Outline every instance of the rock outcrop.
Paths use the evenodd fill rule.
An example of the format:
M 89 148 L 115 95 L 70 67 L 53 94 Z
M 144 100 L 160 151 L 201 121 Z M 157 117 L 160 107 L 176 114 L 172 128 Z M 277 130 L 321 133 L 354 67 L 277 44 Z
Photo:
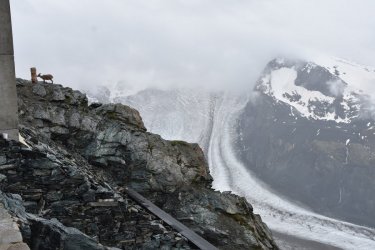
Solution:
M 115 191 L 111 186 L 102 179 L 95 176 L 89 169 L 84 160 L 77 157 L 73 158 L 62 148 L 50 141 L 48 145 L 34 139 L 27 142 L 35 149 L 30 149 L 18 143 L 1 141 L 0 146 L 1 150 L 0 157 L 4 159 L 4 165 L 0 166 L 0 172 L 6 177 L 1 184 L 1 188 L 5 193 L 16 194 L 17 200 L 8 198 L 6 204 L 12 204 L 10 211 L 20 220 L 24 240 L 30 245 L 31 249 L 59 249 L 59 245 L 64 249 L 108 249 L 99 244 L 129 249 L 153 249 L 161 247 L 179 247 L 186 250 L 191 248 L 183 237 L 139 206 L 125 195 Z M 23 129 L 26 136 L 38 137 L 30 131 Z
M 6 208 L 10 212 L 20 225 L 22 230 L 24 240 L 27 241 L 28 245 L 22 242 L 22 238 L 21 234 L 18 230 L 9 232 L 8 236 L 10 235 L 13 243 L 8 246 L 10 247 L 4 249 L 21 250 L 31 249 L 27 246 L 29 245 L 32 249 L 78 249 L 109 250 L 110 248 L 105 247 L 93 239 L 74 228 L 65 227 L 65 226 L 55 219 L 50 220 L 44 219 L 38 216 L 26 212 L 21 196 L 12 194 L 8 195 L 0 192 L 0 202 L 1 206 Z
M 127 249 L 191 249 L 196 247 L 179 234 L 142 208 L 126 195 L 125 187 L 129 186 L 139 192 L 212 243 L 222 249 L 278 249 L 268 229 L 258 216 L 253 214 L 251 205 L 244 199 L 233 194 L 216 192 L 210 188 L 212 180 L 202 151 L 198 145 L 179 141 L 166 141 L 157 135 L 148 133 L 138 112 L 130 107 L 118 104 L 88 104 L 86 96 L 77 91 L 57 85 L 39 83 L 35 85 L 23 80 L 18 80 L 19 108 L 21 124 L 21 134 L 29 148 L 16 143 L 0 141 L 0 175 L 4 177 L 0 187 L 4 193 L 21 195 L 25 212 L 14 212 L 14 216 L 21 218 L 21 230 L 32 249 L 52 249 L 45 241 L 37 240 L 41 237 L 46 237 L 62 246 L 66 244 L 82 244 L 79 249 L 104 249 L 109 246 Z M 78 249 L 77 245 L 60 249 Z

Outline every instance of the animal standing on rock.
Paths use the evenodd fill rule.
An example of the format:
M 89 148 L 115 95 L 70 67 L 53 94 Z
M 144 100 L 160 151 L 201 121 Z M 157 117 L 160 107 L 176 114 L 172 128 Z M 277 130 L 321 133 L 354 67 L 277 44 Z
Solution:
M 50 80 L 52 84 L 53 82 L 53 75 L 49 74 L 43 75 L 42 76 L 40 72 L 38 75 L 39 78 L 43 79 L 43 82 L 47 82 L 45 81 Z

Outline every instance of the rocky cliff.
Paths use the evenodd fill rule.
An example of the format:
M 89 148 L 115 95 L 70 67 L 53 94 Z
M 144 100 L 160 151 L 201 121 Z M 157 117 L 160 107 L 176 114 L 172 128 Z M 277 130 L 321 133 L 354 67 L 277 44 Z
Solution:
M 187 249 L 195 249 L 194 245 L 149 213 L 126 195 L 125 188 L 130 187 L 141 193 L 156 204 L 212 243 L 222 249 L 273 249 L 277 248 L 268 229 L 258 215 L 253 214 L 251 205 L 247 203 L 245 199 L 229 193 L 220 193 L 211 189 L 212 180 L 202 151 L 198 145 L 179 141 L 166 141 L 159 136 L 146 131 L 139 113 L 130 107 L 118 104 L 88 104 L 86 96 L 77 91 L 57 85 L 52 85 L 39 83 L 35 85 L 23 80 L 18 80 L 17 85 L 18 89 L 21 126 L 21 133 L 29 147 L 13 142 L 0 141 L 0 188 L 5 193 L 2 201 L 19 221 L 24 238 L 32 249 L 106 249 L 104 246 L 128 249 L 170 249 L 174 248 Z

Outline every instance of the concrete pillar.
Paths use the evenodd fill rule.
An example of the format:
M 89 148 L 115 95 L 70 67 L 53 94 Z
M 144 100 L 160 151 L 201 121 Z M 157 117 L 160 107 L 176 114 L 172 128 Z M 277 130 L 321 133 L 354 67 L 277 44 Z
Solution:
M 0 0 L 0 135 L 4 133 L 8 134 L 8 139 L 18 140 L 18 113 L 17 94 L 15 76 L 14 54 L 13 47 L 13 43 L 11 19 L 9 0 Z

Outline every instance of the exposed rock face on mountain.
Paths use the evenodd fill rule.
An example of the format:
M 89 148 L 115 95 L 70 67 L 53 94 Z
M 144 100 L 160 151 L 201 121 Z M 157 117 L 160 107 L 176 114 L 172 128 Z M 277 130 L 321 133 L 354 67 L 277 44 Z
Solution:
M 374 215 L 375 207 L 375 187 L 374 183 L 375 173 L 375 123 L 372 118 L 369 97 L 359 90 L 354 88 L 353 84 L 361 85 L 360 80 L 347 82 L 355 76 L 336 66 L 328 68 L 313 63 L 273 60 L 266 68 L 256 87 L 259 97 L 255 100 L 248 103 L 241 116 L 238 132 L 240 136 L 237 145 L 240 151 L 239 156 L 247 166 L 274 189 L 290 198 L 300 201 L 320 213 L 363 225 L 375 227 L 375 219 Z
M 0 191 L 0 204 L 3 206 L 12 214 L 14 219 L 17 220 L 21 227 L 23 235 L 23 240 L 27 242 L 30 248 L 25 243 L 13 243 L 9 245 L 9 248 L 0 248 L 3 249 L 16 250 L 37 249 L 90 249 L 101 250 L 110 249 L 103 246 L 93 239 L 74 228 L 67 228 L 55 219 L 50 220 L 44 219 L 35 215 L 26 213 L 25 208 L 23 205 L 22 199 L 20 195 L 10 194 L 6 195 Z M 7 237 L 16 235 L 14 232 L 8 231 Z M 22 237 L 20 233 L 20 241 L 22 242 Z
M 98 241 L 106 245 L 130 248 L 141 248 L 150 249 L 163 246 L 168 247 L 176 246 L 185 249 L 190 248 L 185 239 L 168 227 L 163 225 L 158 219 L 148 213 L 127 197 L 115 191 L 105 182 L 91 173 L 83 161 L 71 156 L 52 142 L 47 145 L 35 140 L 36 136 L 27 131 L 26 133 L 33 136 L 33 141 L 39 143 L 35 146 L 31 140 L 27 142 L 37 148 L 31 150 L 17 143 L 3 142 L 2 153 L 6 158 L 6 163 L 0 167 L 6 178 L 1 184 L 3 192 L 18 194 L 9 198 L 3 199 L 13 213 L 20 221 L 24 239 L 32 249 L 55 249 L 61 247 L 65 249 L 107 249 L 98 243 Z M 83 232 L 90 236 L 85 236 Z M 26 214 L 25 211 L 32 214 Z
M 186 249 L 196 248 L 190 242 L 143 209 L 127 196 L 124 190 L 126 186 L 132 187 L 154 202 L 160 207 L 174 216 L 213 244 L 223 249 L 243 248 L 266 249 L 276 249 L 269 231 L 258 215 L 253 215 L 251 205 L 244 199 L 229 193 L 222 194 L 210 188 L 212 180 L 202 151 L 198 145 L 177 141 L 167 141 L 154 134 L 148 133 L 138 112 L 132 108 L 118 104 L 93 104 L 88 107 L 86 95 L 58 85 L 40 84 L 33 85 L 26 81 L 18 80 L 18 87 L 21 128 L 21 133 L 30 147 L 29 150 L 16 143 L 1 142 L 0 159 L 0 172 L 4 177 L 1 183 L 1 190 L 5 193 L 21 194 L 24 204 L 19 203 L 15 208 L 25 208 L 25 213 L 17 209 L 11 210 L 20 220 L 24 237 L 32 249 L 49 249 L 48 242 L 61 246 L 72 244 L 67 249 L 104 249 L 104 246 L 131 249 L 179 248 Z

